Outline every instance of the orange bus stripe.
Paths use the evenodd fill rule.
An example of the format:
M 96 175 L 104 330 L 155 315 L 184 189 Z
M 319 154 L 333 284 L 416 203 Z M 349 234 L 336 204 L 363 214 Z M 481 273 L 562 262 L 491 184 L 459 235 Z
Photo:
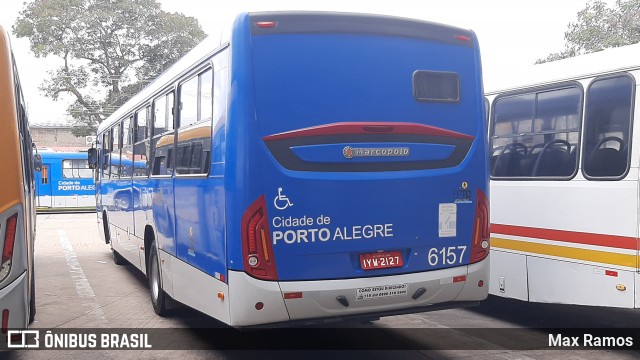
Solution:
M 492 223 L 490 229 L 491 233 L 508 235 L 542 239 L 579 244 L 611 247 L 614 248 L 634 250 L 638 249 L 638 240 L 633 237 L 629 237 L 601 234 L 569 231 L 517 226 Z
M 491 244 L 492 248 L 497 248 L 513 250 L 537 254 L 546 255 L 593 262 L 636 268 L 636 255 L 621 254 L 587 249 L 574 248 L 562 246 L 534 243 L 522 241 L 497 238 L 491 237 Z

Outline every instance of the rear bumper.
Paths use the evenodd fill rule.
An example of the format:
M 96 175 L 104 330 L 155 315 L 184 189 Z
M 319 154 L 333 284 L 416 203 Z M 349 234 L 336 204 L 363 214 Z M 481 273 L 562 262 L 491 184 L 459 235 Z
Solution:
M 427 272 L 380 277 L 317 281 L 273 282 L 256 280 L 241 272 L 229 271 L 229 283 L 231 299 L 231 326 L 244 326 L 292 321 L 299 322 L 310 320 L 317 322 L 332 318 L 373 317 L 429 311 L 438 309 L 472 305 L 486 298 L 488 293 L 489 257 L 478 263 L 462 267 Z M 364 288 L 406 284 L 406 294 L 366 299 L 356 299 L 357 288 Z M 301 297 L 284 299 L 285 293 L 302 293 Z M 255 305 L 260 301 L 265 307 L 258 311 Z M 426 290 L 420 297 L 416 296 L 422 287 Z M 337 297 L 342 297 L 345 301 L 339 302 Z

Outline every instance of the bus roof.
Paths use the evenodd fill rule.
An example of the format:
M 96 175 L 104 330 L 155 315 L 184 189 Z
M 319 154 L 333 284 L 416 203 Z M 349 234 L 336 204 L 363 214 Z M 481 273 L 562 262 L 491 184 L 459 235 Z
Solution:
M 515 90 L 527 87 L 544 85 L 550 83 L 590 77 L 606 74 L 632 70 L 640 68 L 640 43 L 609 49 L 597 52 L 517 69 L 513 69 L 501 74 L 496 74 L 485 76 L 485 86 L 486 94 L 490 95 L 509 90 Z
M 45 151 L 39 150 L 38 152 L 42 157 L 44 159 L 48 159 L 46 158 L 53 159 L 87 159 L 87 152 L 65 152 L 49 151 Z
M 221 38 L 209 36 L 180 59 L 172 66 L 159 76 L 145 88 L 133 97 L 100 124 L 98 128 L 98 134 L 110 126 L 140 104 L 148 97 L 161 90 L 182 74 L 182 72 L 190 68 L 194 64 L 202 62 L 210 56 L 221 44 Z
M 450 36 L 451 32 L 466 38 L 474 36 L 472 31 L 448 25 L 420 20 L 390 16 L 358 13 L 303 11 L 277 12 L 263 12 L 241 13 L 235 18 L 239 19 L 248 15 L 254 20 L 259 21 L 277 18 L 280 21 L 287 20 L 287 26 L 282 25 L 273 30 L 252 29 L 252 35 L 258 35 L 266 33 L 292 33 L 337 32 L 378 33 L 426 38 L 434 40 L 447 41 L 454 43 L 462 43 Z M 231 26 L 218 37 L 210 36 L 195 47 L 141 91 L 134 96 L 100 124 L 97 131 L 100 133 L 139 106 L 150 96 L 162 90 L 195 65 L 204 61 L 214 53 L 220 46 L 229 42 Z M 473 46 L 473 42 L 461 42 L 467 46 Z

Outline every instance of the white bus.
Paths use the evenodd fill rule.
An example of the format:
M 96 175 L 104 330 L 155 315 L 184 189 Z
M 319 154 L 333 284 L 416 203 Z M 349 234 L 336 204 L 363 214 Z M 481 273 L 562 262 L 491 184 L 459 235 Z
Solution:
M 631 308 L 640 307 L 639 244 L 640 210 L 639 197 L 640 127 L 632 125 L 637 113 L 637 81 L 640 77 L 640 44 L 638 44 L 534 66 L 521 74 L 513 74 L 507 86 L 487 88 L 487 100 L 490 105 L 491 239 L 491 259 L 490 294 L 533 302 L 575 304 Z

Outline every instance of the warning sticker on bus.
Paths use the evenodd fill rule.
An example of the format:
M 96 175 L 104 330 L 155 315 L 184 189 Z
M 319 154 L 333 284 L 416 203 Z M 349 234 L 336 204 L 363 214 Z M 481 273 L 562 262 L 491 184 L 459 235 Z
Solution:
M 360 288 L 356 288 L 356 296 L 355 300 L 361 300 L 370 299 L 393 296 L 404 295 L 408 294 L 408 284 L 403 284 L 386 285 Z

